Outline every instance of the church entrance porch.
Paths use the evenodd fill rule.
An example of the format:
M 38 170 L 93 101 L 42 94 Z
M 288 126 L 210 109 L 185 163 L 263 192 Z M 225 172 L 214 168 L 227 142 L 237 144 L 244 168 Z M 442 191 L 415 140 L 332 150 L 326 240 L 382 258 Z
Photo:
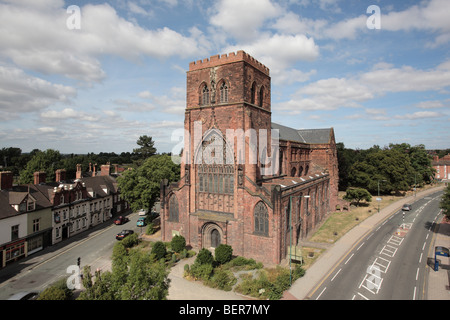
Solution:
M 214 223 L 205 223 L 205 224 L 202 229 L 202 248 L 208 248 L 206 249 L 214 248 L 218 247 L 223 241 L 223 232 L 221 228 L 216 224 Z

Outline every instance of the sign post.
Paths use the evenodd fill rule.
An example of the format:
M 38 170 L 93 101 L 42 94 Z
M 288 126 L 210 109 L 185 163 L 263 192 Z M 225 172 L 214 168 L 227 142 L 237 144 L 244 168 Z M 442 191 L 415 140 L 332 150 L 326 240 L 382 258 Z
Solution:
M 450 251 L 449 249 L 442 246 L 436 246 L 435 249 L 435 260 L 434 271 L 438 271 L 439 265 L 438 260 L 437 262 L 436 256 L 438 255 L 446 257 L 449 257 L 450 255 Z

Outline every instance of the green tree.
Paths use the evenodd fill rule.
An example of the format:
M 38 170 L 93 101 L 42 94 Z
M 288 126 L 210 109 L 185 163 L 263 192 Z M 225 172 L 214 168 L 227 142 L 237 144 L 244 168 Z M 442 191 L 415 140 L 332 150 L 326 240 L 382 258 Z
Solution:
M 165 300 L 168 294 L 170 280 L 168 277 L 169 272 L 166 268 L 163 262 L 154 262 L 148 254 L 138 251 L 133 254 L 130 260 L 129 267 L 129 272 L 127 280 L 121 291 L 121 300 Z
M 175 252 L 179 253 L 183 251 L 185 249 L 186 245 L 186 241 L 184 237 L 180 235 L 176 235 L 172 238 L 171 243 L 171 249 Z
M 356 201 L 356 206 L 360 206 L 359 205 L 361 201 L 371 202 L 372 198 L 371 194 L 366 190 L 362 188 L 351 188 L 347 189 L 346 194 L 343 198 L 345 200 L 352 201 Z
M 180 172 L 180 166 L 172 162 L 171 157 L 167 155 L 155 155 L 145 160 L 143 164 L 136 169 L 127 171 L 117 179 L 121 194 L 130 204 L 131 208 L 135 211 L 144 208 L 151 210 L 160 195 L 160 185 L 162 180 L 166 179 L 170 182 L 179 180 Z
M 146 159 L 156 154 L 156 149 L 154 146 L 154 142 L 150 136 L 145 135 L 141 136 L 140 136 L 136 143 L 141 147 L 133 150 L 133 152 L 139 155 L 141 159 Z
M 229 245 L 224 244 L 220 244 L 215 250 L 215 260 L 220 264 L 224 264 L 230 261 L 231 261 L 232 257 L 233 250 L 231 246 Z
M 443 214 L 446 215 L 447 219 L 450 219 L 450 183 L 445 190 L 445 191 L 440 203 L 440 207 L 443 211 Z
M 33 183 L 34 178 L 33 177 L 34 172 L 41 171 L 45 171 L 46 173 L 47 181 L 55 181 L 55 171 L 58 169 L 64 169 L 59 167 L 62 157 L 59 151 L 51 149 L 47 149 L 46 151 L 37 151 L 33 156 L 28 162 L 26 166 L 20 173 L 20 182 L 24 184 Z

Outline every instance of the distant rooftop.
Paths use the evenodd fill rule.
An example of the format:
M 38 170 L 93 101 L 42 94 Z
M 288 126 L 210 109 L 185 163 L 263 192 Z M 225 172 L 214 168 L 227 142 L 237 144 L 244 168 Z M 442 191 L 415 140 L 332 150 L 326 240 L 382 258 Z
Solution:
M 288 127 L 272 122 L 270 128 L 279 130 L 279 136 L 280 140 L 292 141 L 309 144 L 326 144 L 330 142 L 333 128 L 313 129 L 303 129 L 299 130 Z

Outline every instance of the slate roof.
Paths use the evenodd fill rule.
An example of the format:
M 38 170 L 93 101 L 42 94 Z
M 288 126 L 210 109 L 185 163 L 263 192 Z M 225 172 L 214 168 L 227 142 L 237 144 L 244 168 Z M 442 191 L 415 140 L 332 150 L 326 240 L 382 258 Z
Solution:
M 303 129 L 299 130 L 295 129 L 272 122 L 270 128 L 279 130 L 279 136 L 280 140 L 292 141 L 309 144 L 326 144 L 330 143 L 333 128 L 313 129 Z

